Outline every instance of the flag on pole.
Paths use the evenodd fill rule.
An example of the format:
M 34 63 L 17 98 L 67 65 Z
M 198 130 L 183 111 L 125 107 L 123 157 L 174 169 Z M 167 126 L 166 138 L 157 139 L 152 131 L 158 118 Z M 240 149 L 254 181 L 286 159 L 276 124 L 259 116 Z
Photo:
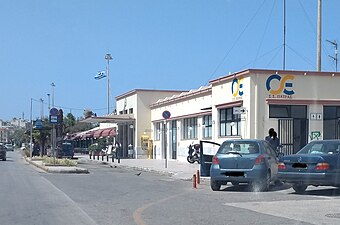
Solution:
M 97 81 L 98 80 L 106 77 L 105 71 L 98 71 L 97 75 L 94 77 Z

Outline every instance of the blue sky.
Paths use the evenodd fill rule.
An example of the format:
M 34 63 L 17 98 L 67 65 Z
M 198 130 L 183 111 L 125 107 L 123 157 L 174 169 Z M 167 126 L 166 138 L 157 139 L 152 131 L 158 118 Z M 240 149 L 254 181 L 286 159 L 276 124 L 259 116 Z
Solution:
M 44 115 L 48 110 L 48 93 L 52 93 L 51 82 L 55 83 L 55 105 L 62 108 L 65 113 L 71 112 L 77 117 L 82 115 L 84 109 L 91 109 L 99 115 L 107 114 L 107 79 L 94 80 L 96 73 L 106 68 L 105 54 L 110 52 L 113 58 L 110 64 L 111 92 L 111 106 L 115 97 L 133 89 L 191 90 L 205 85 L 212 79 L 249 68 L 282 69 L 283 43 L 283 0 L 95 0 L 54 0 L 2 0 L 0 10 L 0 72 L 1 82 L 0 119 L 9 120 L 14 117 L 30 119 L 30 99 L 44 99 Z M 287 0 L 287 39 L 286 70 L 316 70 L 316 60 L 317 0 Z M 323 0 L 322 63 L 322 71 L 335 71 L 335 65 L 327 55 L 334 55 L 334 48 L 325 40 L 340 40 L 340 0 Z M 33 119 L 41 114 L 41 104 L 33 100 Z

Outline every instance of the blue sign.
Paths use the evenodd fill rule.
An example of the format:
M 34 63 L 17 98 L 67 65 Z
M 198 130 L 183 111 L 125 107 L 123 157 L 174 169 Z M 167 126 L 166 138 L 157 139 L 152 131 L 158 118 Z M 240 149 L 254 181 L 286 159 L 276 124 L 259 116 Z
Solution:
M 35 121 L 35 128 L 38 129 L 42 129 L 43 128 L 43 124 L 42 120 L 38 119 Z
M 50 116 L 58 116 L 59 114 L 59 110 L 56 108 L 51 108 L 50 111 Z
M 169 119 L 171 117 L 171 113 L 168 111 L 164 111 L 162 114 L 163 118 L 165 119 Z
M 57 114 L 56 116 L 50 115 L 49 118 L 49 122 L 52 124 L 58 124 L 59 122 L 59 117 Z

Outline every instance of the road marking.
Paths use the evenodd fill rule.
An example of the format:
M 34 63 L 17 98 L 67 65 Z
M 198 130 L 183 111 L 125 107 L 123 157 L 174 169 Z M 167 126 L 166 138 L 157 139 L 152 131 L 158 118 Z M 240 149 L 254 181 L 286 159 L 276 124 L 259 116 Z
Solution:
M 250 202 L 230 203 L 226 203 L 223 205 L 246 209 L 256 212 L 269 215 L 286 218 L 298 221 L 301 221 L 313 224 L 332 224 L 336 225 L 340 224 L 340 218 L 330 218 L 325 216 L 328 214 L 339 214 L 340 210 L 338 207 L 340 203 L 340 199 L 308 200 L 303 200 L 293 200 L 258 202 Z
M 179 193 L 181 194 L 176 194 L 163 199 L 161 199 L 157 201 L 146 204 L 139 208 L 133 212 L 133 218 L 136 224 L 139 225 L 147 225 L 142 218 L 142 214 L 144 211 L 150 207 L 155 205 L 166 201 L 179 196 L 182 195 L 186 194 L 184 193 Z

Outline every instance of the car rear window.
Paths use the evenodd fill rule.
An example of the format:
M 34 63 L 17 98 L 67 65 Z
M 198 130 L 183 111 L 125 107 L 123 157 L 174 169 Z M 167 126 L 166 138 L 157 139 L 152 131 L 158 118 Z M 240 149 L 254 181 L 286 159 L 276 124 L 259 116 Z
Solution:
M 299 151 L 298 154 L 332 154 L 339 153 L 340 151 L 340 142 L 318 142 L 314 143 L 312 142 L 308 144 Z
M 257 143 L 255 142 L 224 142 L 221 146 L 218 151 L 218 153 L 222 154 L 226 154 L 232 152 L 243 154 L 255 154 L 259 153 L 259 147 Z

